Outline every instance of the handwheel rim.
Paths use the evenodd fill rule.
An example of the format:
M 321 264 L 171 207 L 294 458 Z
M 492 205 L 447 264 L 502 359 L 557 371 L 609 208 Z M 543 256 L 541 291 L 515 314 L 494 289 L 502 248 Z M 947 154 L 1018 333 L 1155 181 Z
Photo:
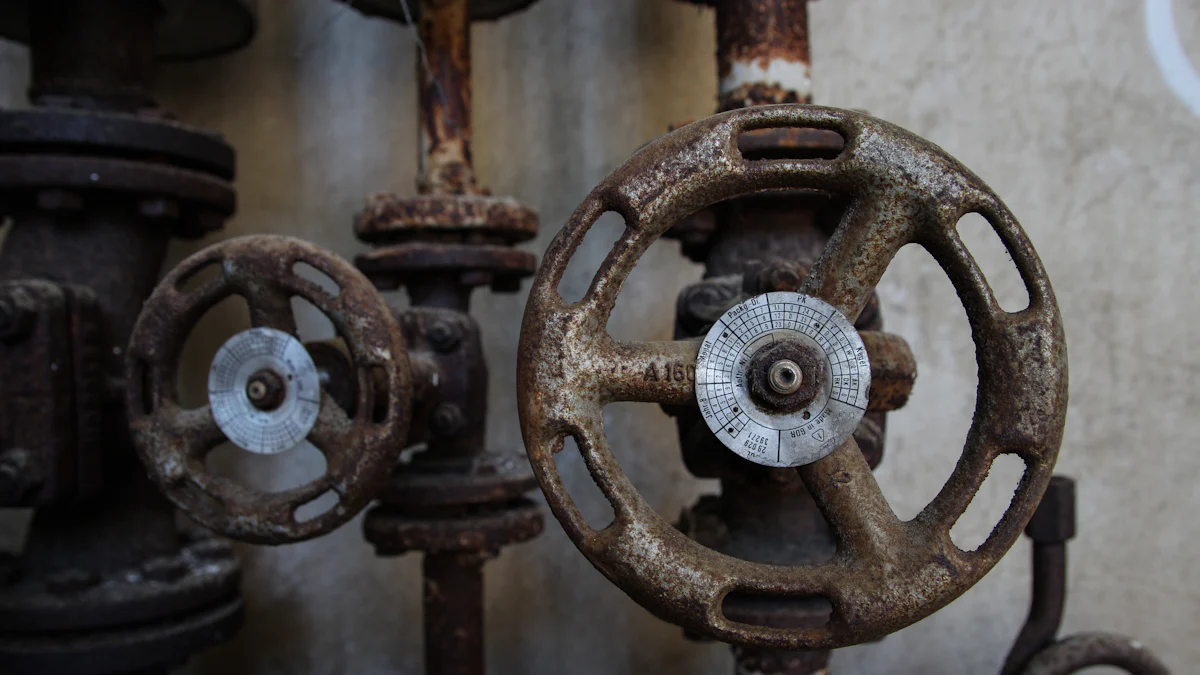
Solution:
M 1019 222 L 981 180 L 938 147 L 891 124 L 849 111 L 786 104 L 731 111 L 693 123 L 646 146 L 595 188 L 552 242 L 532 285 L 523 326 L 518 368 L 518 405 L 527 452 L 547 501 L 574 543 L 596 567 L 647 609 L 672 622 L 725 641 L 781 649 L 834 648 L 881 637 L 935 612 L 977 582 L 1018 538 L 1048 483 L 1061 439 L 1067 399 L 1066 355 L 1061 318 L 1046 274 Z M 895 253 L 905 243 L 918 243 L 930 251 L 952 281 L 968 314 L 980 366 L 976 414 L 956 468 L 938 496 L 912 521 L 898 521 L 884 500 L 861 514 L 821 480 L 853 475 L 848 490 L 879 490 L 864 463 L 856 465 L 857 449 L 814 464 L 804 481 L 823 492 L 824 508 L 863 531 L 847 533 L 834 522 L 839 552 L 828 562 L 815 566 L 776 567 L 723 556 L 686 538 L 648 507 L 616 462 L 603 431 L 603 406 L 617 400 L 688 401 L 687 383 L 672 383 L 647 393 L 616 370 L 634 364 L 629 354 L 676 353 L 687 359 L 688 343 L 619 343 L 608 337 L 605 328 L 620 288 L 639 258 L 674 222 L 708 205 L 748 193 L 772 189 L 816 189 L 853 196 L 850 209 L 802 288 L 838 307 L 852 322 Z M 948 533 L 983 481 L 991 462 L 1000 454 L 1017 454 L 1027 467 L 1008 510 L 982 546 L 971 552 L 959 550 Z M 1000 309 L 988 284 L 954 229 L 961 217 L 974 211 L 985 216 L 1003 239 L 1029 291 L 1030 307 L 1012 315 Z M 834 606 L 829 625 L 812 629 L 782 629 L 733 623 L 720 613 L 721 601 L 731 591 L 776 595 L 822 595 Z M 741 132 L 772 127 L 809 127 L 836 131 L 845 138 L 845 150 L 834 159 L 744 160 L 736 150 Z M 591 224 L 608 211 L 616 211 L 627 223 L 582 300 L 568 304 L 557 294 L 558 283 Z M 587 526 L 558 475 L 552 456 L 566 434 L 574 437 L 588 469 L 616 513 L 614 524 L 599 532 Z

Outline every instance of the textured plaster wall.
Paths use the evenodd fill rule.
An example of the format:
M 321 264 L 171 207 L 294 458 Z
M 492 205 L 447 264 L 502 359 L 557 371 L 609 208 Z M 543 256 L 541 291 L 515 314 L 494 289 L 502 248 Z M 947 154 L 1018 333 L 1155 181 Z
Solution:
M 1168 86 L 1152 55 L 1140 3 L 1133 0 L 971 0 L 824 0 L 811 6 L 816 101 L 866 110 L 934 140 L 989 182 L 1022 221 L 1052 275 L 1071 345 L 1071 405 L 1059 470 L 1080 480 L 1080 535 L 1073 544 L 1067 631 L 1105 629 L 1136 635 L 1182 673 L 1200 661 L 1200 570 L 1197 566 L 1200 459 L 1192 448 L 1200 430 L 1193 288 L 1199 285 L 1196 185 L 1200 179 L 1200 120 Z M 413 190 L 416 136 L 413 35 L 405 28 L 365 19 L 326 0 L 262 0 L 262 29 L 252 47 L 232 57 L 160 69 L 160 99 L 184 121 L 223 132 L 239 152 L 239 214 L 218 237 L 275 231 L 309 239 L 347 257 L 362 249 L 351 234 L 351 218 L 369 190 Z M 475 152 L 478 174 L 498 194 L 513 195 L 540 210 L 544 230 L 530 248 L 539 253 L 588 190 L 640 145 L 675 123 L 711 113 L 716 82 L 712 12 L 669 0 L 544 0 L 519 16 L 474 28 Z M 356 521 L 323 539 L 285 548 L 242 548 L 248 621 L 236 640 L 194 659 L 188 673 L 421 673 L 419 560 L 375 558 Z M 677 629 L 652 618 L 594 571 L 550 518 L 540 540 L 507 551 L 487 568 L 488 659 L 491 673 L 600 673 L 725 674 L 733 660 L 724 645 L 687 643 Z M 880 286 L 889 328 L 910 340 L 922 369 L 914 398 L 892 421 L 879 481 L 900 516 L 911 517 L 933 496 L 951 470 L 973 410 L 974 356 L 965 319 L 949 285 L 926 253 L 905 249 Z M 838 652 L 834 673 L 995 673 L 1026 611 L 1029 548 L 1022 540 L 985 580 L 942 612 L 883 641 Z M 611 408 L 607 431 L 629 475 L 659 512 L 670 518 L 712 485 L 693 480 L 679 462 L 673 427 L 656 406 L 628 404 Z M 610 327 L 617 337 L 669 338 L 676 290 L 700 274 L 671 241 L 654 245 L 627 285 Z M 488 296 L 478 293 L 476 306 L 492 371 L 490 438 L 495 447 L 520 448 L 514 397 L 514 359 L 524 295 Z M 1000 466 L 955 533 L 978 542 L 1005 506 L 1017 471 Z M 321 467 L 312 455 L 253 466 L 230 453 L 224 463 L 264 484 L 291 484 Z M 1200 65 L 1200 6 L 1191 0 L 1175 0 L 1175 24 L 1187 58 Z M 2 104 L 23 102 L 25 51 L 7 46 L 0 54 Z M 609 243 L 588 240 L 566 283 L 583 288 Z M 204 325 L 196 349 L 211 351 L 240 324 L 232 312 Z M 1002 295 L 1019 294 L 1019 285 L 1004 281 L 1005 253 L 992 247 L 979 254 Z M 561 465 L 567 485 L 588 509 L 587 474 L 577 460 Z M 176 246 L 173 261 L 208 241 Z M 204 371 L 203 356 L 192 356 L 192 376 Z

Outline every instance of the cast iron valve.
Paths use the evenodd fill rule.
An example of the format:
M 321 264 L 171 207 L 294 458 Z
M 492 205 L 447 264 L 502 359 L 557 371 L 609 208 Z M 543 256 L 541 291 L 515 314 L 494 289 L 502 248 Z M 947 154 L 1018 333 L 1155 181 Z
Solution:
M 907 626 L 948 604 L 984 576 L 1016 541 L 1048 484 L 1061 440 L 1067 400 L 1066 347 L 1058 308 L 1045 272 L 1029 240 L 1011 213 L 983 182 L 939 148 L 895 126 L 859 113 L 805 105 L 778 105 L 731 111 L 693 123 L 646 146 L 593 190 L 551 244 L 533 284 L 523 326 L 519 357 L 518 402 L 527 453 L 550 506 L 574 543 L 599 570 L 647 609 L 696 633 L 738 644 L 785 650 L 829 649 L 872 640 Z M 852 324 L 895 254 L 904 244 L 917 243 L 930 251 L 954 284 L 972 325 L 980 371 L 976 414 L 961 458 L 940 494 L 914 519 L 901 522 L 891 510 L 853 437 L 800 462 L 796 469 L 834 531 L 838 550 L 827 562 L 789 567 L 755 563 L 718 554 L 685 537 L 652 510 L 623 473 L 605 438 L 602 410 L 611 401 L 638 401 L 695 406 L 697 383 L 688 378 L 643 379 L 648 363 L 680 363 L 686 369 L 701 367 L 700 342 L 616 342 L 603 331 L 623 283 L 644 251 L 676 221 L 711 204 L 758 191 L 815 189 L 848 197 L 852 205 L 797 294 L 826 304 Z M 1030 306 L 1018 313 L 1005 313 L 954 228 L 962 216 L 973 211 L 986 217 L 1004 241 L 1029 290 Z M 1027 469 L 1006 513 L 980 548 L 963 552 L 948 535 L 1001 453 L 1023 458 Z M 732 593 L 769 598 L 824 597 L 832 608 L 829 623 L 818 627 L 772 627 L 736 622 L 722 612 L 722 602 Z M 608 210 L 622 214 L 627 225 L 581 301 L 568 305 L 556 287 L 589 227 Z M 738 138 L 751 130 L 820 128 L 843 136 L 845 147 L 833 157 L 746 159 L 739 149 Z M 615 511 L 615 520 L 601 531 L 590 528 L 567 493 L 552 459 L 571 435 L 593 477 Z
M 147 301 L 131 336 L 126 362 L 127 416 L 139 454 L 151 477 L 174 504 L 202 524 L 225 535 L 248 542 L 272 544 L 296 542 L 330 532 L 367 506 L 403 447 L 411 416 L 412 378 L 403 336 L 387 304 L 360 272 L 337 256 L 306 242 L 283 236 L 249 236 L 218 243 L 184 260 L 164 278 Z M 206 470 L 205 455 L 226 439 L 250 451 L 271 454 L 288 450 L 306 438 L 326 456 L 327 472 L 301 487 L 274 493 L 250 489 Z M 176 377 L 184 342 L 204 312 L 230 295 L 241 295 L 249 306 L 253 328 L 234 336 L 217 352 L 208 380 L 209 405 L 190 409 L 181 406 Z M 351 406 L 322 387 L 311 355 L 299 341 L 291 304 L 293 296 L 307 300 L 331 320 L 348 353 L 354 393 Z M 318 516 L 300 522 L 296 510 L 332 491 L 338 503 Z M 296 274 L 296 263 L 305 263 L 330 278 L 337 290 L 327 289 Z M 188 284 L 209 267 L 219 270 L 215 279 Z

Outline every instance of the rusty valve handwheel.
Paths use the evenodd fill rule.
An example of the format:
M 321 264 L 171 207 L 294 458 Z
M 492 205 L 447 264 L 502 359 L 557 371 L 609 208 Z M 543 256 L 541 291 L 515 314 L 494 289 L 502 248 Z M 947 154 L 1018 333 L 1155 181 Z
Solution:
M 141 460 L 165 494 L 180 508 L 202 524 L 228 536 L 248 542 L 276 544 L 304 540 L 332 530 L 366 506 L 404 445 L 410 416 L 411 374 L 403 338 L 386 304 L 361 273 L 335 255 L 300 240 L 279 236 L 248 236 L 221 242 L 189 257 L 167 275 L 146 302 L 130 340 L 126 364 L 128 418 Z M 227 438 L 209 406 L 187 410 L 180 404 L 176 378 L 182 350 L 189 333 L 207 310 L 232 294 L 246 299 L 253 325 L 296 336 L 291 298 L 305 298 L 329 318 L 346 345 L 356 373 L 357 399 L 351 416 L 325 391 L 307 394 L 320 406 L 305 437 L 326 456 L 327 473 L 307 484 L 281 492 L 256 491 L 206 471 L 205 456 Z M 325 513 L 301 522 L 295 510 L 332 490 L 339 502 Z M 339 288 L 329 290 L 296 274 L 296 263 L 304 263 L 327 275 Z M 213 266 L 219 270 L 214 279 L 202 282 L 197 275 Z M 251 398 L 266 391 L 259 381 L 246 388 Z M 259 331 L 288 340 L 277 332 Z
M 532 287 L 523 325 L 519 359 L 519 412 L 528 455 L 551 508 L 577 546 L 597 568 L 643 606 L 664 619 L 723 641 L 780 649 L 834 648 L 881 637 L 933 613 L 976 583 L 1018 538 L 1048 484 L 1061 439 L 1067 400 L 1066 353 L 1061 321 L 1050 284 L 1030 242 L 1010 212 L 982 181 L 939 148 L 889 123 L 848 111 L 801 105 L 754 107 L 713 116 L 678 130 L 643 148 L 592 192 L 551 244 Z M 676 221 L 710 204 L 753 192 L 774 189 L 818 189 L 852 198 L 846 215 L 800 290 L 826 302 L 854 321 L 898 248 L 912 242 L 927 248 L 953 282 L 968 315 L 977 352 L 979 383 L 975 416 L 960 460 L 938 496 L 915 518 L 904 523 L 895 516 L 852 437 L 824 458 L 796 469 L 834 530 L 838 550 L 829 562 L 786 568 L 727 557 L 693 542 L 656 514 L 637 492 L 615 460 L 603 429 L 603 407 L 614 400 L 697 405 L 689 369 L 695 362 L 700 342 L 618 342 L 607 336 L 606 323 L 622 285 L 643 252 Z M 986 477 L 993 459 L 1004 452 L 1022 457 L 1027 467 L 1007 512 L 977 551 L 962 551 L 954 545 L 948 533 Z M 1031 305 L 1018 313 L 1005 313 L 955 230 L 960 217 L 974 211 L 986 217 L 1006 245 L 1028 289 Z M 825 597 L 833 608 L 829 622 L 820 628 L 779 628 L 735 623 L 722 614 L 722 601 L 731 591 L 768 598 Z M 803 127 L 833 130 L 845 137 L 845 149 L 834 159 L 745 160 L 738 151 L 738 135 L 753 129 Z M 621 214 L 627 224 L 581 301 L 568 305 L 557 292 L 557 284 L 588 229 L 607 210 Z M 568 435 L 575 439 L 592 476 L 614 509 L 615 521 L 598 532 L 588 526 L 566 491 L 552 459 Z M 648 365 L 668 364 L 683 377 L 645 378 Z

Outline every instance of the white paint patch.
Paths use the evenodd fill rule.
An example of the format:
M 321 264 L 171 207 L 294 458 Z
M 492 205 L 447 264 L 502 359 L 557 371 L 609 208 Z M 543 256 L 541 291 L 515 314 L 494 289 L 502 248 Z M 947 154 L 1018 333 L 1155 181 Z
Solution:
M 1145 27 L 1152 54 L 1169 87 L 1196 115 L 1200 117 L 1200 76 L 1191 63 L 1182 45 L 1174 19 L 1171 0 L 1145 0 Z
M 745 61 L 733 61 L 730 74 L 720 81 L 720 94 L 724 95 L 744 85 L 760 83 L 779 86 L 795 91 L 802 100 L 811 96 L 811 84 L 810 66 L 806 63 L 777 58 L 770 60 L 765 68 L 760 65 L 761 60 Z

